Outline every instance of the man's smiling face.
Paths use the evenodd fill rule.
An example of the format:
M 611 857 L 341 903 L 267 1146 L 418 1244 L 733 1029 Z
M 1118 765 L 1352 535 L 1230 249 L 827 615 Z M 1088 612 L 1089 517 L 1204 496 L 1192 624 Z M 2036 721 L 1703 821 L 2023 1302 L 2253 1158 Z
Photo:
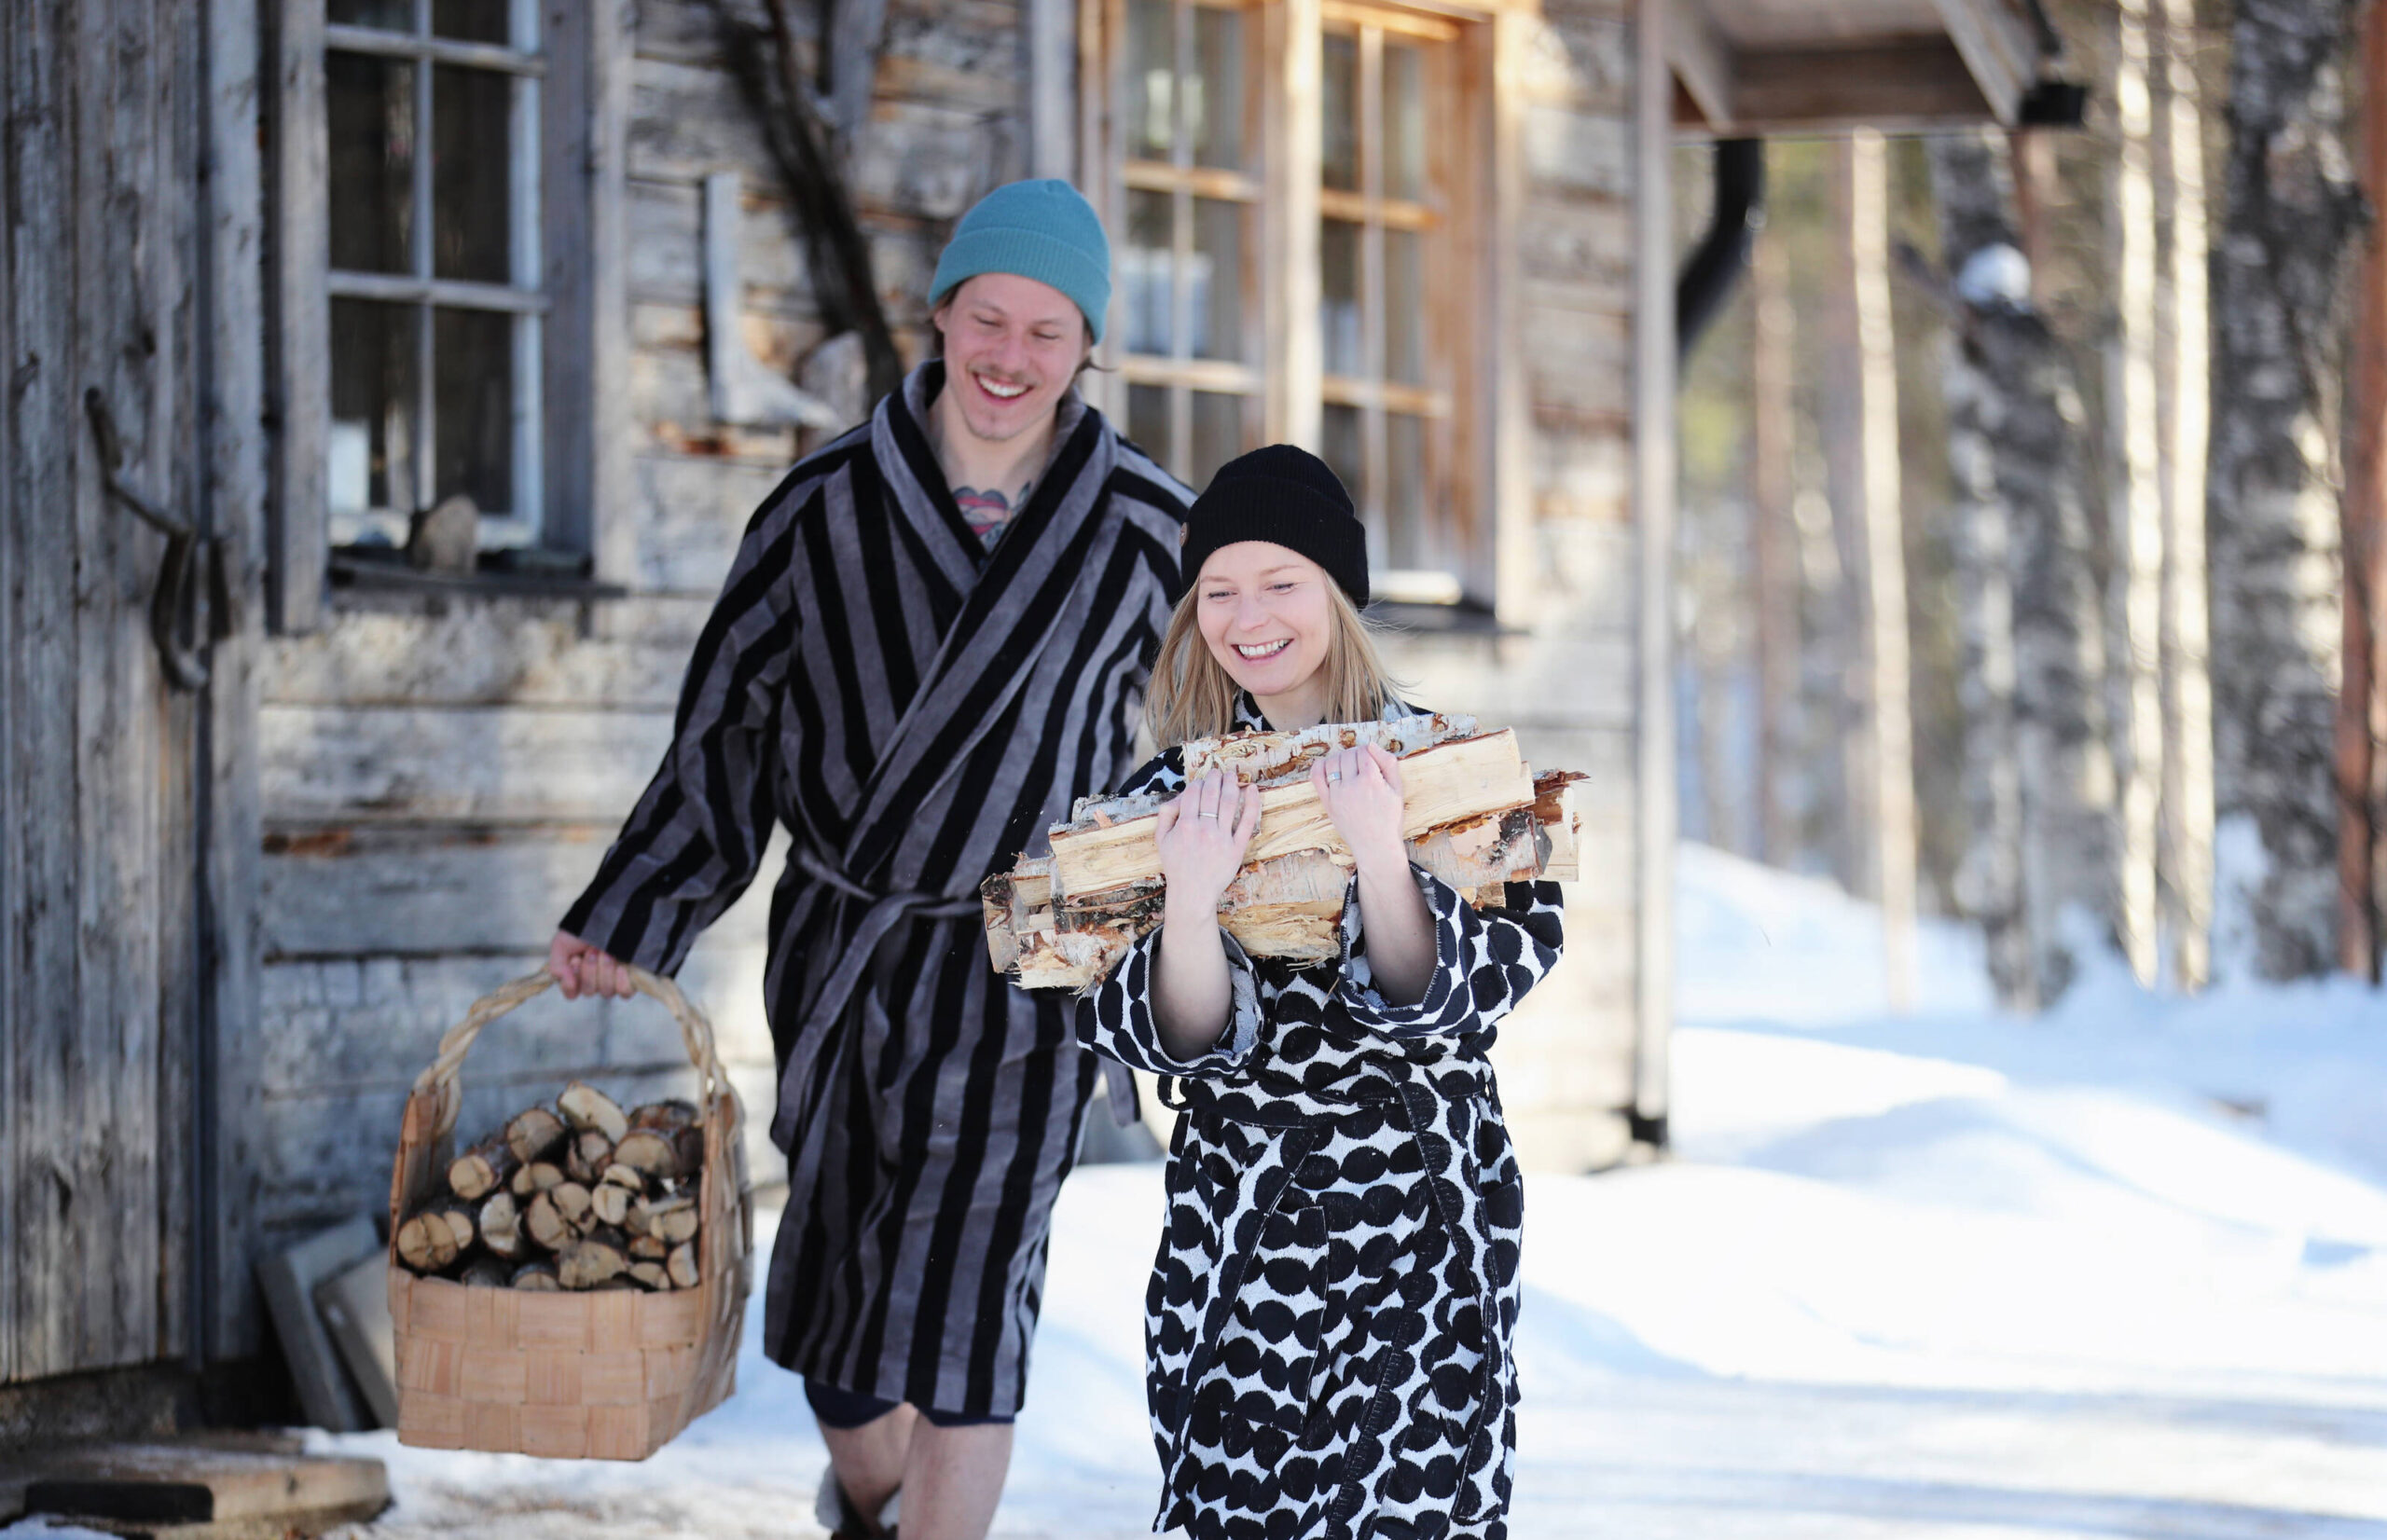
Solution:
M 970 434 L 984 441 L 1000 443 L 1050 420 L 1089 351 L 1087 325 L 1073 301 L 1058 290 L 1039 282 L 1011 274 L 976 275 L 959 286 L 931 318 L 943 335 L 947 386 Z

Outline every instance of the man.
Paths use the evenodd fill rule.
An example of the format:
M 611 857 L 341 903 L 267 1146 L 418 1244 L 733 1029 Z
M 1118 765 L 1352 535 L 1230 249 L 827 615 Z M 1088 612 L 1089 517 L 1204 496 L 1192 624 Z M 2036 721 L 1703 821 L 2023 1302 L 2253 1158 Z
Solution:
M 549 961 L 567 994 L 629 992 L 621 961 L 668 972 L 753 877 L 774 820 L 793 835 L 772 907 L 766 997 L 781 1074 L 772 1137 L 790 1157 L 790 1194 L 766 1283 L 766 1348 L 801 1375 L 834 1458 L 825 1501 L 842 1534 L 875 1535 L 898 1488 L 904 1540 L 983 1537 L 1003 1484 L 1039 1303 L 1052 1203 L 1072 1161 L 1096 1064 L 1074 1044 L 1065 1001 L 1019 992 L 992 971 L 984 950 L 977 885 L 1128 767 L 1142 688 L 1172 598 L 1186 492 L 1083 404 L 1072 386 L 1100 335 L 1110 290 L 1109 247 L 1095 212 L 1067 183 L 1036 180 L 998 188 L 964 216 L 940 262 L 930 296 L 943 349 L 860 427 L 800 463 L 756 514 L 690 663 L 670 750 L 590 887 L 567 913 Z

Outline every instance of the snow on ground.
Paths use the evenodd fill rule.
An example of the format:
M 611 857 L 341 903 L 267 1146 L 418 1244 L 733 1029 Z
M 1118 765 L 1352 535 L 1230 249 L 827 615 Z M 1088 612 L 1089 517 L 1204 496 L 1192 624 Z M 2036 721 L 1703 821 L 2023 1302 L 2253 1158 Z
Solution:
M 1514 1533 L 1522 1537 L 1629 1535 L 1638 1540 L 2057 1540 L 2072 1536 L 2387 1540 L 2387 1002 L 2341 982 L 2284 989 L 2227 988 L 2188 1003 L 2144 996 L 2114 967 L 2094 968 L 2055 1013 L 2025 1023 L 1991 1011 L 1973 939 L 1950 928 L 1925 931 L 1922 1009 L 1903 1021 L 1883 1014 L 1874 916 L 1833 889 L 1687 847 L 1681 860 L 1679 1025 L 1674 1043 L 1676 1160 L 1593 1178 L 1530 1177 L 1519 1360 L 1525 1393 Z M 322 1441 L 387 1459 L 399 1505 L 353 1540 L 805 1536 L 824 1454 L 793 1380 L 760 1360 L 756 1303 L 736 1398 L 642 1466 L 404 1451 L 388 1433 Z M 1063 1191 L 1031 1390 L 998 1535 L 1128 1536 L 1147 1531 L 1156 1479 L 1142 1403 L 1138 1309 L 1161 1207 L 1156 1166 L 1087 1169 Z

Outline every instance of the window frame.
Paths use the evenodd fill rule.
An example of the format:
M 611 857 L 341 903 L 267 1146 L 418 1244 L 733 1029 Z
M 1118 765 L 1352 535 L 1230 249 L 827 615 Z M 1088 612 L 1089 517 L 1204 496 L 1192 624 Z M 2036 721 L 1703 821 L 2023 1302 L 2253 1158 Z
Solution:
M 329 24 L 324 0 L 288 0 L 266 7 L 267 238 L 269 475 L 267 576 L 268 626 L 278 635 L 307 635 L 325 622 L 334 547 L 329 495 L 330 307 L 333 297 L 392 298 L 479 309 L 533 307 L 540 318 L 536 349 L 517 348 L 518 431 L 536 439 L 537 518 L 484 533 L 483 550 L 517 543 L 588 558 L 598 578 L 620 567 L 630 467 L 624 448 L 630 416 L 621 381 L 628 357 L 624 164 L 630 46 L 614 7 L 516 0 L 537 16 L 537 65 L 522 49 Z M 538 77 L 535 127 L 537 299 L 530 302 L 518 256 L 512 285 L 494 285 L 407 276 L 332 273 L 329 246 L 327 48 L 499 67 Z
M 1260 324 L 1258 433 L 1247 419 L 1247 442 L 1286 441 L 1320 451 L 1328 403 L 1360 407 L 1371 463 L 1354 497 L 1370 502 L 1384 485 L 1385 413 L 1404 412 L 1423 419 L 1428 485 L 1420 491 L 1436 566 L 1404 571 L 1378 562 L 1374 584 L 1385 598 L 1493 605 L 1497 570 L 1496 527 L 1511 522 L 1497 467 L 1515 459 L 1496 409 L 1513 395 L 1508 310 L 1497 301 L 1497 275 L 1512 261 L 1513 237 L 1503 233 L 1515 176 L 1503 173 L 1505 133 L 1494 120 L 1492 76 L 1510 19 L 1506 0 L 1243 0 L 1248 48 L 1260 54 L 1245 87 L 1245 113 L 1259 124 L 1256 160 L 1245 169 L 1262 184 L 1247 239 L 1259 293 L 1244 317 Z M 1453 115 L 1428 133 L 1427 184 L 1420 199 L 1388 199 L 1323 187 L 1323 39 L 1328 29 L 1376 28 L 1377 49 L 1387 35 L 1441 48 Z M 1428 380 L 1416 386 L 1384 379 L 1381 327 L 1373 328 L 1373 377 L 1329 377 L 1325 369 L 1320 221 L 1358 212 L 1415 226 L 1416 206 L 1440 199 L 1430 220 L 1441 247 L 1426 259 Z M 1125 235 L 1129 191 L 1231 186 L 1216 171 L 1184 167 L 1172 177 L 1129 158 L 1127 0 L 1080 0 L 1081 184 L 1096 196 L 1109 227 Z M 1125 353 L 1123 298 L 1116 298 L 1102 358 L 1111 374 L 1089 378 L 1090 395 L 1121 421 L 1128 387 L 1146 383 L 1176 387 L 1174 439 L 1184 446 L 1185 389 L 1238 383 L 1245 366 Z M 1362 282 L 1382 293 L 1380 260 Z M 1189 345 L 1180 318 L 1173 340 L 1180 355 Z M 1173 0 L 1178 16 L 1203 0 Z

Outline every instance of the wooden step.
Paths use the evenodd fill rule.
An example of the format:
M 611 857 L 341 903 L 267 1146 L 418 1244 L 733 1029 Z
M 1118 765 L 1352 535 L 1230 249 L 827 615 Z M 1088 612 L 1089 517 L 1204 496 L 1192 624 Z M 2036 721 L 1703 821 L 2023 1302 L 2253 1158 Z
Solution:
M 7 1461 L 26 1479 L 23 1510 L 114 1534 L 165 1540 L 246 1540 L 250 1536 L 317 1536 L 343 1523 L 370 1520 L 389 1506 L 387 1473 L 379 1461 L 368 1458 L 311 1456 L 271 1447 L 228 1447 L 224 1440 L 195 1439 L 62 1445 L 14 1453 Z

